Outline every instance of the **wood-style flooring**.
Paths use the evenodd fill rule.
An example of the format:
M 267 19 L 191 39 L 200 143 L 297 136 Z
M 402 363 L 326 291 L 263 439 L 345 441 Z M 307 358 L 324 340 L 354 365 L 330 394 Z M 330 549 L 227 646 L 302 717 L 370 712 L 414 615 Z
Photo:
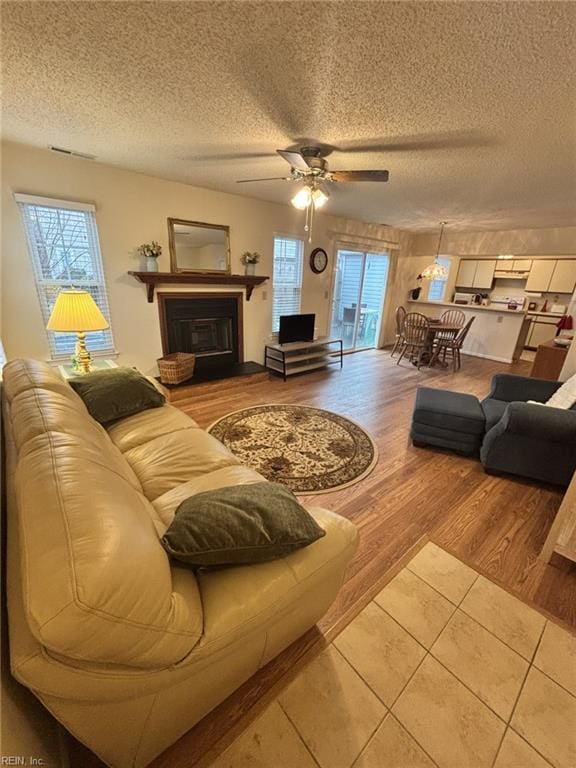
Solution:
M 294 403 L 329 409 L 353 419 L 369 431 L 379 448 L 379 460 L 373 472 L 358 483 L 340 491 L 300 498 L 304 504 L 331 509 L 353 521 L 360 529 L 360 545 L 337 601 L 318 626 L 261 671 L 152 764 L 156 768 L 177 768 L 209 764 L 209 753 L 220 751 L 244 723 L 243 717 L 260 699 L 265 700 L 307 653 L 347 622 L 386 573 L 426 536 L 527 601 L 532 602 L 567 623 L 576 626 L 576 567 L 557 557 L 550 566 L 536 559 L 564 492 L 560 489 L 521 479 L 486 475 L 479 461 L 435 450 L 412 447 L 408 435 L 416 387 L 420 385 L 458 390 L 482 397 L 488 393 L 491 377 L 501 371 L 529 375 L 530 363 L 510 365 L 464 356 L 460 372 L 435 368 L 416 370 L 408 361 L 397 366 L 388 351 L 372 350 L 346 356 L 343 370 L 320 371 L 287 380 L 273 377 L 266 381 L 216 384 L 188 400 L 174 403 L 205 428 L 222 416 L 239 409 L 265 403 Z M 86 751 L 78 745 L 71 753 L 86 760 Z
M 461 391 L 484 397 L 488 392 L 492 375 L 501 371 L 529 375 L 530 365 L 524 362 L 508 365 L 463 355 L 462 369 L 458 372 L 437 368 L 416 370 L 408 361 L 398 366 L 387 350 L 371 350 L 346 356 L 343 370 L 322 371 L 295 377 L 286 382 L 273 376 L 268 381 L 240 386 L 222 384 L 198 398 L 175 403 L 204 428 L 225 414 L 246 407 L 267 403 L 294 403 L 328 409 L 353 419 L 370 432 L 379 448 L 379 460 L 373 472 L 358 483 L 340 491 L 300 498 L 302 503 L 331 509 L 353 521 L 360 529 L 361 543 L 339 600 L 323 623 L 328 626 L 415 543 L 425 535 L 499 581 L 525 599 L 530 600 L 572 625 L 576 625 L 576 570 L 565 560 L 546 565 L 536 560 L 562 496 L 562 489 L 518 478 L 487 475 L 479 461 L 440 451 L 413 447 L 409 439 L 409 428 L 416 388 L 421 385 Z

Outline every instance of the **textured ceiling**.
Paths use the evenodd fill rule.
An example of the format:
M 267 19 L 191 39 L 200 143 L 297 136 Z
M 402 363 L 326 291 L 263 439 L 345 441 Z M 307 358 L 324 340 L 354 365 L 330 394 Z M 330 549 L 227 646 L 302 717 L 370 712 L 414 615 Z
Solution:
M 197 185 L 279 202 L 288 201 L 294 190 L 284 181 L 236 186 L 236 178 L 282 176 L 288 168 L 273 152 L 309 139 L 341 148 L 328 157 L 331 169 L 390 169 L 388 184 L 359 183 L 334 185 L 326 212 L 413 229 L 429 229 L 445 218 L 453 229 L 500 229 L 575 225 L 576 221 L 576 133 L 575 129 L 576 4 L 571 2 L 325 2 L 32 2 L 3 0 L 2 4 L 4 84 L 3 137 L 44 147 L 53 144 L 96 155 L 97 161 Z M 355 153 L 354 147 L 368 142 L 375 150 Z

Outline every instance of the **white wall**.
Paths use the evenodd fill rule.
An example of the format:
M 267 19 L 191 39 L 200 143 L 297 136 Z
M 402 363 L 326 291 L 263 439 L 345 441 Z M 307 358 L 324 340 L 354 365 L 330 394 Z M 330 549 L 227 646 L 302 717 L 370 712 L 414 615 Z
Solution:
M 126 273 L 141 266 L 132 254 L 137 245 L 155 239 L 164 247 L 158 268 L 169 272 L 167 217 L 229 225 L 232 273 L 244 272 L 239 259 L 244 250 L 257 251 L 264 257 L 257 267 L 257 274 L 272 275 L 272 241 L 274 232 L 303 236 L 304 214 L 289 205 L 274 204 L 159 179 L 76 158 L 61 157 L 49 151 L 8 142 L 3 145 L 2 203 L 3 221 L 2 241 L 3 279 L 1 308 L 3 337 L 8 357 L 25 356 L 48 359 L 49 351 L 34 285 L 33 275 L 18 210 L 12 193 L 19 192 L 94 203 L 109 295 L 114 334 L 121 364 L 136 366 L 146 373 L 155 373 L 155 360 L 162 354 L 157 303 L 147 304 L 144 287 Z M 336 241 L 344 236 L 350 241 L 392 246 L 408 242 L 397 230 L 319 214 L 315 219 L 313 243 L 306 245 L 303 278 L 302 311 L 317 313 L 317 331 L 325 333 L 329 319 L 333 256 Z M 269 339 L 271 324 L 271 283 L 267 282 L 254 291 L 250 302 L 244 302 L 245 360 L 262 361 L 264 343 Z M 316 275 L 308 268 L 308 257 L 312 247 L 323 246 L 330 256 L 330 267 L 321 275 Z M 177 290 L 200 290 L 191 286 L 177 286 Z M 226 290 L 221 286 L 214 286 L 213 291 Z M 174 286 L 165 286 L 165 290 L 175 290 Z

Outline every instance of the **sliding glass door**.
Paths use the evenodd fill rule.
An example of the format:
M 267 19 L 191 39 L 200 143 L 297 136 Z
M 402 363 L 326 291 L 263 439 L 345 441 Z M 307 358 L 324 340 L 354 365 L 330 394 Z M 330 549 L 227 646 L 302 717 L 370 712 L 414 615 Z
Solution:
M 346 249 L 338 249 L 337 254 L 332 309 L 331 335 L 341 337 L 345 349 L 363 349 L 377 346 L 387 281 L 389 262 L 388 254 Z

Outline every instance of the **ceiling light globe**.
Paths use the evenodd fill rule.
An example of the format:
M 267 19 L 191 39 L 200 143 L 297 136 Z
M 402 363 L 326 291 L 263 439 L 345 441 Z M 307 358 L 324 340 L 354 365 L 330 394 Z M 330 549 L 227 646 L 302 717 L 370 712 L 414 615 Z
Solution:
M 304 210 L 310 205 L 312 198 L 312 193 L 309 187 L 305 186 L 297 192 L 295 196 L 292 198 L 291 203 L 294 207 L 300 210 Z
M 318 188 L 312 192 L 312 201 L 314 205 L 315 209 L 322 208 L 329 199 L 329 194 Z

